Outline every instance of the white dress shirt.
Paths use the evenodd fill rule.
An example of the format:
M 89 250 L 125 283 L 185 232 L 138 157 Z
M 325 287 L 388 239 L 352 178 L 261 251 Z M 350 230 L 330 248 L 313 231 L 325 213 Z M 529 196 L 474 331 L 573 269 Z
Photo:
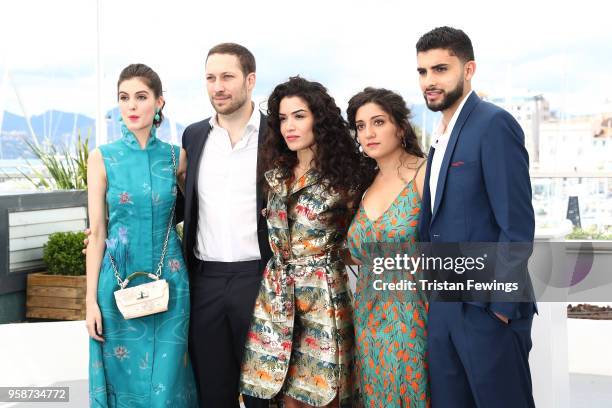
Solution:
M 442 163 L 451 134 L 458 117 L 467 99 L 473 91 L 470 91 L 463 99 L 445 129 L 444 128 L 443 118 L 441 118 L 438 124 L 437 129 L 432 135 L 434 140 L 432 147 L 435 149 L 431 165 L 429 185 L 431 201 L 431 209 L 432 215 L 435 207 L 436 192 Z
M 256 175 L 260 113 L 258 109 L 254 109 L 241 139 L 232 147 L 228 131 L 219 125 L 215 115 L 210 119 L 211 129 L 202 154 L 197 183 L 199 210 L 196 238 L 195 256 L 200 260 L 209 261 L 232 262 L 261 259 L 258 241 L 257 230 Z

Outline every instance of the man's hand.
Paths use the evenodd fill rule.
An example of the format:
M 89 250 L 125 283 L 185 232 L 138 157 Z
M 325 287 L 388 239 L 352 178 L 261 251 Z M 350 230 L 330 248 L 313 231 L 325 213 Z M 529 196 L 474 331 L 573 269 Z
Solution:
M 505 316 L 499 313 L 495 312 L 493 312 L 498 319 L 499 319 L 506 324 L 510 323 L 509 322 L 509 319 Z
M 82 251 L 83 255 L 87 255 L 87 249 L 89 241 L 88 238 L 90 234 L 91 236 L 91 230 L 88 228 L 87 227 L 84 231 L 84 232 L 87 237 L 83 240 L 84 248 Z

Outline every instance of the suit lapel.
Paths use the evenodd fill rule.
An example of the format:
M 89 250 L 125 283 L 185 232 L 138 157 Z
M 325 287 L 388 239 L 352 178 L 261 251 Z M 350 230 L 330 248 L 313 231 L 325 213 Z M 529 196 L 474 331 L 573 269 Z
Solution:
M 433 223 L 442 200 L 450 162 L 452 156 L 459 137 L 460 133 L 470 114 L 474 108 L 480 101 L 480 99 L 475 92 L 472 92 L 466 101 L 453 128 L 448 144 L 446 148 L 441 166 L 437 184 L 435 202 L 432 217 L 432 223 Z
M 427 159 L 425 178 L 421 202 L 421 216 L 419 219 L 419 239 L 425 241 L 429 241 L 429 231 L 431 224 L 431 194 L 429 184 L 432 160 L 435 153 L 434 148 L 430 147 Z
M 192 182 L 192 185 L 188 187 L 193 195 L 193 197 L 197 198 L 197 188 L 199 176 L 199 171 L 201 159 L 203 152 L 204 147 L 208 137 L 211 130 L 210 119 L 204 123 L 204 127 L 202 131 L 202 135 L 194 141 L 193 153 L 193 157 L 190 157 L 188 163 L 192 164 L 191 165 L 191 173 L 195 176 L 191 178 Z
M 435 150 L 432 145 L 429 150 L 424 183 L 424 188 L 422 202 L 423 206 L 428 207 L 423 210 L 430 214 L 431 214 L 431 193 L 429 184 L 430 180 L 431 172 L 431 167 Z
M 188 164 L 188 170 L 187 174 L 193 174 L 193 177 L 188 177 L 186 191 L 189 191 L 197 200 L 197 188 L 199 176 L 199 169 L 204 147 L 211 130 L 210 119 L 204 123 L 201 136 L 194 141 L 194 145 L 190 152 L 193 155 L 189 157 Z M 265 139 L 267 127 L 266 117 L 260 113 L 260 123 L 258 137 L 257 168 L 257 184 L 256 188 L 257 214 L 257 219 L 261 216 L 261 212 L 264 203 L 263 194 L 263 176 L 260 172 L 260 163 L 263 145 Z
M 267 134 L 267 122 L 266 117 L 260 111 L 260 121 L 258 137 L 257 167 L 256 186 L 257 217 L 258 221 L 264 204 L 263 191 L 263 186 L 264 178 L 262 172 L 261 166 L 262 154 L 262 150 L 264 143 L 265 138 Z

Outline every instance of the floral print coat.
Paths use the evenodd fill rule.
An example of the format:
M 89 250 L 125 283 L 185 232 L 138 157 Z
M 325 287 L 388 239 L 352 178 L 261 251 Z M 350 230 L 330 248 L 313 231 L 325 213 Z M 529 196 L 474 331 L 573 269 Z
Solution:
M 339 194 L 329 193 L 316 170 L 311 170 L 292 184 L 278 178 L 278 170 L 271 170 L 265 174 L 269 189 L 266 214 L 273 257 L 268 262 L 256 302 L 242 367 L 241 390 L 245 394 L 268 399 L 281 392 L 303 402 L 316 406 L 327 405 L 338 395 L 342 406 L 352 406 L 352 357 L 354 342 L 352 315 L 352 300 L 345 266 L 339 254 L 352 213 Z

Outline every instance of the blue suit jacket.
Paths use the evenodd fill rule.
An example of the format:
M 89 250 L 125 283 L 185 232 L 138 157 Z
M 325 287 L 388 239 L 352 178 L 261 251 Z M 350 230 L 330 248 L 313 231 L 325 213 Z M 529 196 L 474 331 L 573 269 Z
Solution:
M 442 163 L 436 191 L 435 207 L 432 214 L 429 184 L 432 158 L 435 152 L 432 148 L 428 158 L 419 227 L 420 241 L 428 242 L 533 242 L 535 225 L 529 169 L 529 157 L 524 145 L 524 134 L 518 123 L 509 113 L 493 104 L 482 101 L 473 91 L 466 101 L 453 128 Z M 492 302 L 488 304 L 479 304 L 513 319 L 532 316 L 536 309 L 534 303 Z

